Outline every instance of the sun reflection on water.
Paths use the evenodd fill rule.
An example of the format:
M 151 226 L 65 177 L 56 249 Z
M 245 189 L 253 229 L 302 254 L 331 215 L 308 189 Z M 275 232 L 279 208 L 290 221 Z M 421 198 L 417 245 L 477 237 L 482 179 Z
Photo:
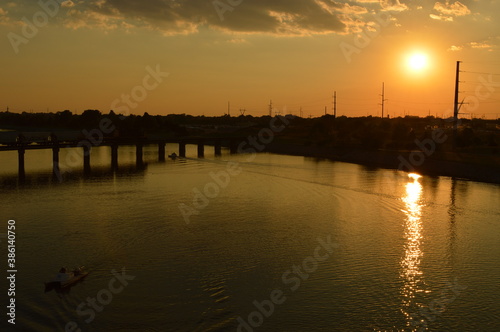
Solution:
M 412 318 L 410 314 L 412 307 L 416 305 L 415 301 L 416 293 L 420 291 L 419 286 L 422 273 L 420 269 L 420 261 L 423 253 L 421 249 L 422 231 L 422 220 L 421 222 L 422 204 L 421 200 L 422 192 L 422 186 L 419 180 L 421 176 L 411 172 L 409 175 L 410 180 L 405 187 L 406 190 L 402 200 L 405 204 L 403 211 L 406 216 L 404 226 L 404 236 L 405 240 L 404 249 L 404 255 L 400 263 L 401 267 L 400 277 L 402 278 L 404 285 L 402 289 L 403 301 L 402 311 L 406 318 L 407 326 L 411 325 Z

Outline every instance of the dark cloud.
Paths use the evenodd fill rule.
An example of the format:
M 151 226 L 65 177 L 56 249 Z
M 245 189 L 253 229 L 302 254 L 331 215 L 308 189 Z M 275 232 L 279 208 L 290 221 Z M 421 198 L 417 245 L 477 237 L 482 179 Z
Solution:
M 356 32 L 353 26 L 369 22 L 377 11 L 402 11 L 408 8 L 397 0 L 381 0 L 377 2 L 371 0 L 204 0 L 89 0 L 44 0 L 44 3 L 61 3 L 57 16 L 50 21 L 62 21 L 65 27 L 74 29 L 89 28 L 104 30 L 124 29 L 131 30 L 139 28 L 159 31 L 165 35 L 188 34 L 195 33 L 202 27 L 229 33 L 248 34 L 264 34 L 296 36 L 337 33 L 343 34 Z M 36 1 L 20 0 L 20 4 L 12 2 L 10 7 L 0 7 L 0 23 L 6 26 L 10 22 L 20 22 L 23 16 L 31 16 L 41 8 Z
M 367 12 L 366 8 L 328 0 L 185 0 L 150 0 L 146 1 L 132 0 L 97 0 L 89 4 L 75 1 L 76 6 L 69 12 L 69 18 L 67 24 L 75 28 L 91 24 L 92 20 L 98 20 L 101 27 L 107 20 L 110 29 L 122 25 L 118 20 L 126 22 L 126 26 L 139 26 L 162 31 L 167 34 L 188 33 L 196 31 L 199 27 L 204 26 L 229 32 L 248 33 L 261 33 L 295 35 L 302 35 L 341 32 L 345 29 L 344 19 L 346 15 L 357 16 Z

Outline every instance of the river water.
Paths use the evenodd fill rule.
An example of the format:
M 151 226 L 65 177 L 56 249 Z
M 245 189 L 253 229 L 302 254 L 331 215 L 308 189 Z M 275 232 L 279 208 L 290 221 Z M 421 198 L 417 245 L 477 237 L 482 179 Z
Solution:
M 12 331 L 264 331 L 499 331 L 500 324 L 500 186 L 451 178 L 421 176 L 393 170 L 375 169 L 353 164 L 274 154 L 231 155 L 226 151 L 218 158 L 209 149 L 204 159 L 196 159 L 196 146 L 188 146 L 188 158 L 157 162 L 156 147 L 150 145 L 144 149 L 145 166 L 135 166 L 135 147 L 120 147 L 118 171 L 111 171 L 109 147 L 92 149 L 92 173 L 84 176 L 81 165 L 67 165 L 71 151 L 63 149 L 60 157 L 64 174 L 62 182 L 51 177 L 51 150 L 26 151 L 26 178 L 23 183 L 17 180 L 17 152 L 2 152 L 2 166 L 0 170 L 2 233 L 6 233 L 7 220 L 16 221 L 16 325 L 5 324 L 6 300 L 5 268 L 2 274 L 2 324 Z M 55 290 L 45 293 L 43 282 L 51 280 L 62 265 L 70 267 L 84 265 L 90 273 L 83 281 L 63 292 Z M 1 251 L 6 260 L 6 238 L 0 238 Z M 167 145 L 167 154 L 177 150 L 176 145 Z

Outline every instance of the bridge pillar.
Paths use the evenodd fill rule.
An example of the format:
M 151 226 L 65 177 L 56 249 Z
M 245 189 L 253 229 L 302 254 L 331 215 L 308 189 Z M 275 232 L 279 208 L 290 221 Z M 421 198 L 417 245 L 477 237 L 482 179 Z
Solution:
M 25 177 L 25 161 L 24 157 L 25 153 L 25 149 L 22 147 L 18 149 L 18 172 L 19 178 L 23 178 L 22 179 Z
M 25 161 L 24 157 L 25 153 L 25 146 L 26 140 L 25 136 L 21 133 L 17 136 L 16 140 L 16 144 L 18 147 L 18 174 L 19 178 L 23 180 L 25 177 Z
M 185 156 L 186 158 L 186 143 L 182 141 L 180 142 L 179 143 L 179 156 L 184 158 Z
M 214 144 L 214 154 L 217 156 L 221 156 L 222 152 L 221 151 L 222 149 L 221 142 L 220 140 L 216 140 Z
M 136 145 L 136 163 L 139 167 L 140 166 L 143 164 L 143 144 L 142 142 L 138 142 Z
M 201 139 L 198 143 L 198 156 L 199 158 L 203 158 L 204 156 L 204 143 Z
M 165 161 L 165 147 L 166 143 L 164 142 L 159 142 L 158 145 L 158 160 L 161 162 Z
M 53 176 L 58 178 L 61 182 L 62 181 L 61 176 L 59 165 L 59 153 L 60 149 L 59 146 L 59 142 L 56 134 L 55 133 L 51 133 L 48 138 L 49 141 L 52 145 L 53 159 L 52 157 L 53 165 Z
M 53 157 L 53 175 L 59 178 L 60 177 L 59 158 L 59 153 L 60 149 L 58 144 L 54 144 L 53 149 L 52 147 Z
M 117 169 L 118 167 L 118 145 L 117 143 L 113 143 L 111 146 L 111 166 L 113 170 Z
M 232 154 L 236 154 L 238 150 L 238 146 L 239 142 L 234 140 L 231 140 L 229 144 L 230 152 Z
M 83 152 L 84 169 L 84 173 L 86 174 L 90 173 L 91 170 L 90 161 L 91 148 L 90 144 L 85 144 L 86 145 L 83 145 L 84 154 Z

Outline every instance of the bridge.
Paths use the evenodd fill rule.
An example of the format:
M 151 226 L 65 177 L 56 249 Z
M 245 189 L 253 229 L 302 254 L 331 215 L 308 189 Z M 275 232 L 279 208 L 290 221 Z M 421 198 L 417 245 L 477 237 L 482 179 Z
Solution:
M 23 135 L 19 135 L 15 142 L 0 142 L 0 151 L 18 151 L 18 174 L 20 178 L 25 178 L 25 154 L 26 150 L 52 149 L 53 172 L 54 176 L 60 177 L 59 158 L 60 149 L 65 148 L 79 148 L 83 149 L 83 158 L 82 158 L 84 173 L 90 173 L 91 167 L 91 151 L 92 147 L 98 147 L 107 146 L 111 147 L 111 165 L 112 169 L 118 169 L 118 150 L 120 146 L 136 146 L 136 165 L 143 165 L 143 147 L 146 145 L 158 145 L 158 161 L 162 162 L 166 160 L 166 156 L 165 147 L 167 143 L 173 143 L 179 145 L 178 157 L 186 157 L 186 144 L 192 144 L 197 145 L 197 156 L 203 159 L 205 152 L 205 145 L 214 146 L 214 154 L 219 157 L 222 153 L 222 146 L 228 146 L 231 153 L 237 153 L 237 148 L 239 143 L 246 139 L 242 137 L 187 137 L 171 139 L 149 139 L 144 137 L 136 138 L 108 138 L 100 137 L 99 139 L 91 138 L 80 140 L 69 140 L 59 141 L 55 135 L 51 135 L 47 140 L 34 143 L 27 142 Z

